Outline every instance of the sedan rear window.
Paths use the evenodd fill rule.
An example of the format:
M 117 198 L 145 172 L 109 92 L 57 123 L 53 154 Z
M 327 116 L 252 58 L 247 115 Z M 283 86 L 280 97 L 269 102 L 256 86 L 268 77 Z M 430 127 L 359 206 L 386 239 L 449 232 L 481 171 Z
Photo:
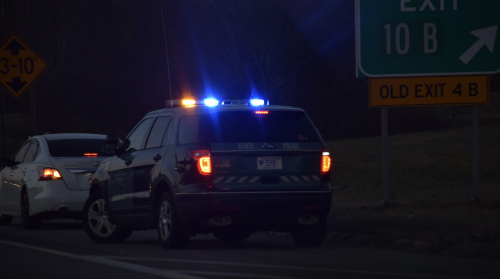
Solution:
M 102 148 L 105 143 L 105 139 L 59 139 L 57 140 L 47 140 L 49 151 L 52 157 L 84 157 L 86 153 L 99 156 L 103 155 L 102 152 Z
M 179 142 L 181 144 L 220 142 L 275 142 L 279 141 L 294 142 L 303 142 L 320 141 L 319 136 L 311 121 L 304 112 L 298 111 L 268 111 L 267 114 L 257 114 L 253 111 L 226 111 L 205 115 L 192 115 L 182 117 L 180 121 Z

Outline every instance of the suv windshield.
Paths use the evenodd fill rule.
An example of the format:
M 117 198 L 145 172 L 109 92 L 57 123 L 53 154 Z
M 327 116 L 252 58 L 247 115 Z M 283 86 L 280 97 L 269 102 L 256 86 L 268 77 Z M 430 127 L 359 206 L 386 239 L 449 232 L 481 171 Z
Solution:
M 270 111 L 266 114 L 256 114 L 255 111 L 226 111 L 205 115 L 192 115 L 182 117 L 180 121 L 179 140 L 180 145 L 181 144 L 220 142 L 261 142 L 272 141 L 303 142 L 320 141 L 319 137 L 315 129 L 310 120 L 303 111 Z
M 83 157 L 85 153 L 93 153 L 99 156 L 103 155 L 102 152 L 102 148 L 105 143 L 105 139 L 60 139 L 58 140 L 47 140 L 49 151 L 52 157 Z

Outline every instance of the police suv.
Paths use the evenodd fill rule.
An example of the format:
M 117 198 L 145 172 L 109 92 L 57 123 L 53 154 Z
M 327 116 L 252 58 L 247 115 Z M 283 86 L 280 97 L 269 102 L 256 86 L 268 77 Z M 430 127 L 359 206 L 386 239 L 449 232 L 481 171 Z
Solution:
M 256 231 L 274 231 L 291 232 L 297 246 L 317 246 L 323 243 L 332 196 L 329 176 L 331 160 L 326 146 L 312 122 L 302 109 L 292 107 L 269 105 L 262 100 L 228 100 L 220 103 L 212 98 L 199 101 L 185 99 L 173 102 L 172 107 L 150 112 L 140 121 L 122 143 L 113 133 L 107 137 L 103 152 L 111 157 L 101 163 L 91 180 L 89 196 L 83 208 L 83 222 L 87 235 L 96 242 L 120 242 L 128 238 L 133 230 L 157 228 L 160 242 L 164 248 L 182 248 L 187 245 L 190 237 L 198 233 L 211 233 L 221 241 L 243 241 Z

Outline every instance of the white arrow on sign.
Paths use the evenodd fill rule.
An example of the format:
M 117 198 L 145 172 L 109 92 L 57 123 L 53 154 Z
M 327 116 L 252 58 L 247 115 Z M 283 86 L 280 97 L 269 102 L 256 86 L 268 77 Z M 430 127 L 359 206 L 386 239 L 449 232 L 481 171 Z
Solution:
M 491 53 L 493 52 L 498 26 L 493 26 L 485 28 L 476 30 L 469 32 L 473 35 L 479 38 L 466 52 L 462 54 L 459 58 L 464 64 L 468 64 L 468 63 L 479 51 L 485 44 Z

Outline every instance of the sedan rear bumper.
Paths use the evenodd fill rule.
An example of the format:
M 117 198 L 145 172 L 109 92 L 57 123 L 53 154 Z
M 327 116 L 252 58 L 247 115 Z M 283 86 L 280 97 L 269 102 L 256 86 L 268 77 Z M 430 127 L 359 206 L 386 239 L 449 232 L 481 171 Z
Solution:
M 54 212 L 65 213 L 60 216 L 72 215 L 70 213 L 76 212 L 77 216 L 82 210 L 85 202 L 89 194 L 89 190 L 69 190 L 63 180 L 51 180 L 49 181 L 37 181 L 35 186 L 27 188 L 30 205 L 30 215 L 34 215 L 46 212 Z M 59 216 L 56 214 L 48 214 L 50 215 Z

